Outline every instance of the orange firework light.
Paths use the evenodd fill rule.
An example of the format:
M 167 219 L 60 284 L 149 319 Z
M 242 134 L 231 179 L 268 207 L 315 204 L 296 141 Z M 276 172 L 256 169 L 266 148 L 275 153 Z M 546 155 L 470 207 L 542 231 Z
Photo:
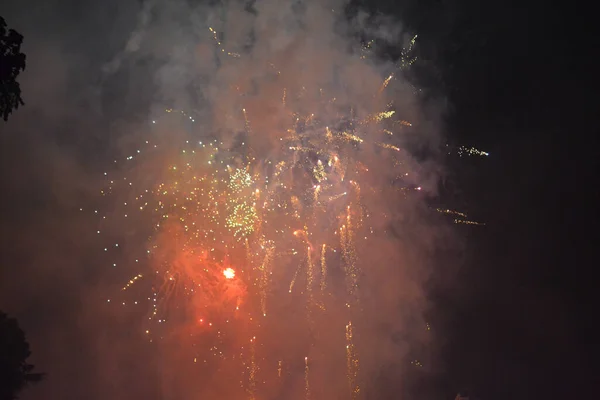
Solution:
M 285 361 L 294 359 L 291 348 L 273 346 L 266 354 L 262 343 L 275 343 L 280 337 L 294 337 L 308 343 L 319 317 L 329 325 L 339 317 L 341 349 L 354 348 L 352 335 L 344 332 L 344 326 L 355 317 L 352 311 L 360 303 L 359 288 L 360 265 L 357 248 L 367 249 L 375 231 L 364 223 L 369 214 L 360 186 L 382 171 L 364 166 L 368 160 L 357 161 L 355 146 L 365 146 L 358 134 L 332 130 L 311 117 L 292 122 L 292 135 L 283 142 L 279 161 L 269 159 L 257 160 L 244 148 L 234 151 L 222 149 L 219 141 L 185 141 L 177 151 L 173 151 L 173 144 L 147 143 L 129 158 L 125 170 L 108 174 L 102 194 L 110 204 L 121 204 L 117 211 L 102 216 L 99 232 L 119 231 L 128 226 L 149 238 L 139 254 L 124 254 L 130 258 L 114 264 L 143 265 L 148 269 L 141 274 L 137 270 L 125 289 L 133 294 L 142 277 L 151 277 L 153 284 L 151 295 L 139 294 L 150 299 L 149 322 L 161 324 L 143 328 L 150 340 L 165 337 L 165 330 L 178 333 L 177 346 L 188 343 L 194 363 L 208 366 L 213 359 L 230 376 L 241 375 L 243 393 L 276 390 L 259 379 L 277 386 L 276 382 L 259 375 L 257 352 L 262 362 L 279 365 L 277 374 L 284 374 Z M 358 391 L 358 351 L 342 351 L 332 358 L 339 358 L 354 397 Z M 342 295 L 333 293 L 341 287 L 327 271 L 333 262 L 339 263 L 344 274 Z M 388 154 L 392 165 L 401 165 L 397 160 L 403 154 L 372 142 Z M 293 316 L 307 311 L 306 321 Z M 324 338 L 337 334 L 330 331 L 319 334 Z M 115 246 L 105 245 L 108 253 L 114 253 Z M 274 298 L 284 292 L 288 298 Z M 156 171 L 154 176 L 146 174 L 148 170 Z M 306 380 L 310 377 L 306 363 Z M 303 364 L 307 362 L 304 355 L 300 359 Z M 371 123 L 359 121 L 357 126 Z M 341 300 L 342 309 L 335 303 Z
M 226 279 L 231 279 L 235 278 L 235 270 L 234 270 L 231 268 L 225 268 L 227 269 L 223 270 L 223 273 Z
M 361 257 L 372 252 L 378 227 L 382 233 L 389 218 L 384 212 L 377 212 L 382 199 L 406 197 L 407 188 L 391 185 L 388 177 L 407 177 L 410 164 L 391 131 L 407 127 L 395 122 L 395 111 L 381 99 L 380 82 L 366 104 L 375 109 L 358 115 L 352 108 L 341 112 L 338 104 L 316 87 L 312 95 L 303 87 L 296 93 L 282 85 L 276 96 L 251 102 L 237 110 L 229 110 L 228 118 L 237 119 L 247 140 L 235 145 L 208 138 L 208 132 L 197 133 L 194 140 L 175 141 L 170 131 L 165 141 L 146 141 L 104 175 L 105 183 L 101 193 L 106 203 L 104 210 L 94 210 L 101 220 L 97 231 L 108 266 L 125 265 L 133 275 L 124 289 L 134 299 L 123 304 L 137 304 L 148 299 L 149 315 L 144 331 L 151 341 L 169 337 L 165 332 L 177 332 L 176 349 L 188 345 L 182 357 L 226 377 L 227 382 L 241 382 L 236 392 L 226 383 L 218 398 L 239 398 L 244 393 L 255 399 L 258 392 L 275 393 L 285 382 L 277 379 L 295 369 L 287 365 L 297 363 L 305 370 L 306 396 L 314 391 L 310 380 L 328 367 L 322 358 L 294 353 L 300 342 L 307 352 L 315 348 L 332 358 L 327 362 L 342 367 L 326 369 L 340 374 L 348 385 L 348 398 L 356 399 L 360 393 L 359 352 L 353 332 L 359 332 Z M 277 127 L 269 130 L 267 110 L 282 110 Z M 322 384 L 322 398 L 340 397 L 338 388 Z M 277 71 L 268 79 L 284 82 L 285 71 Z M 143 286 L 144 277 L 153 284 L 150 294 Z M 274 144 L 263 148 L 267 133 Z M 124 238 L 127 243 L 120 247 L 114 238 Z M 385 79 L 385 88 L 393 77 Z M 283 339 L 293 338 L 293 345 Z

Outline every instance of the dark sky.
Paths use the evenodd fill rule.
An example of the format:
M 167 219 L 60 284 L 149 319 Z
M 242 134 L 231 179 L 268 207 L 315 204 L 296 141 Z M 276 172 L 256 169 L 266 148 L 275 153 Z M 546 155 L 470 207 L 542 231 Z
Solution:
M 594 313 L 595 224 L 598 219 L 598 117 L 595 113 L 597 80 L 594 76 L 597 66 L 588 50 L 592 41 L 584 18 L 568 8 L 533 2 L 503 3 L 456 2 L 458 11 L 452 35 L 431 35 L 444 44 L 458 40 L 457 49 L 448 51 L 439 65 L 447 85 L 452 111 L 447 124 L 449 137 L 477 144 L 492 154 L 485 162 L 460 167 L 458 176 L 471 210 L 488 223 L 485 229 L 469 236 L 470 259 L 461 274 L 462 296 L 440 308 L 449 322 L 446 365 L 458 381 L 471 382 L 472 389 L 483 398 L 561 398 L 589 393 L 594 385 L 596 323 L 590 318 Z
M 585 11 L 533 2 L 484 3 L 477 1 L 405 1 L 390 3 L 378 1 L 368 7 L 395 15 L 420 36 L 423 73 L 416 82 L 432 93 L 429 104 L 444 104 L 442 130 L 449 142 L 474 146 L 490 153 L 487 159 L 451 161 L 448 171 L 471 217 L 486 222 L 486 227 L 460 229 L 465 248 L 461 266 L 431 279 L 431 320 L 436 323 L 435 370 L 415 382 L 415 398 L 451 398 L 458 390 L 467 389 L 482 399 L 556 399 L 589 394 L 599 385 L 594 377 L 598 333 L 594 300 L 596 256 L 595 232 L 598 219 L 598 147 L 597 82 L 591 35 L 587 30 Z M 19 311 L 28 330 L 43 331 L 62 344 L 74 340 L 72 354 L 96 355 L 87 343 L 60 325 L 92 327 L 88 320 L 78 321 L 75 313 L 47 319 L 30 309 L 46 302 L 35 298 L 36 292 L 45 293 L 46 284 L 25 285 L 33 264 L 48 263 L 54 270 L 41 275 L 43 279 L 61 279 L 65 288 L 42 314 L 60 316 L 61 301 L 75 303 L 78 295 L 67 291 L 82 281 L 98 282 L 92 271 L 80 271 L 78 276 L 71 276 L 72 267 L 52 265 L 53 260 L 27 255 L 24 243 L 13 236 L 27 232 L 52 209 L 31 187 L 40 184 L 45 192 L 60 193 L 61 201 L 87 191 L 87 186 L 50 183 L 64 176 L 77 179 L 72 159 L 55 165 L 52 157 L 41 157 L 33 145 L 17 163 L 6 153 L 35 141 L 40 132 L 23 135 L 4 131 L 2 125 L 3 181 L 21 195 L 4 197 L 2 274 L 0 306 Z M 62 65 L 96 64 L 121 45 L 117 28 L 93 54 L 97 59 L 76 60 L 85 40 L 68 35 L 79 28 L 77 6 L 61 4 L 62 9 L 35 8 L 29 21 L 20 11 L 1 12 L 12 27 L 9 15 L 14 14 L 25 31 L 42 32 L 47 29 L 57 37 L 71 37 L 56 54 L 44 54 L 45 66 L 28 64 L 28 68 L 40 74 L 55 72 L 74 74 L 60 100 L 48 107 L 46 118 L 56 131 L 56 148 L 82 145 L 88 151 L 100 142 L 89 136 L 73 142 L 71 128 L 90 126 L 91 135 L 96 134 L 103 119 L 81 121 L 75 112 L 58 128 L 51 115 L 68 109 L 103 107 L 110 110 L 111 104 L 87 104 L 98 82 L 90 83 Z M 133 11 L 125 5 L 115 6 L 98 20 L 98 31 L 109 20 L 122 28 Z M 37 244 L 70 217 L 54 214 L 41 220 Z M 118 77 L 137 93 L 151 92 L 139 77 Z M 66 20 L 64 28 L 43 27 L 45 11 L 52 14 L 48 21 Z M 64 378 L 79 369 L 72 365 L 54 373 Z M 53 88 L 39 86 L 36 93 L 46 101 Z M 47 249 L 50 256 L 70 250 L 69 244 L 62 248 Z M 59 358 L 52 348 L 32 351 Z M 17 264 L 27 272 L 11 275 L 10 269 Z M 25 299 L 18 297 L 20 284 L 28 286 Z M 10 212 L 17 204 L 23 212 L 17 216 Z M 106 97 L 113 82 L 103 82 Z M 78 386 L 74 392 L 82 397 L 86 389 Z M 94 38 L 94 29 L 87 29 L 87 39 Z M 33 162 L 48 168 L 27 168 Z M 104 341 L 115 339 L 106 332 Z M 24 92 L 26 100 L 36 94 Z M 56 59 L 57 54 L 71 60 Z M 88 243 L 75 245 L 83 249 Z

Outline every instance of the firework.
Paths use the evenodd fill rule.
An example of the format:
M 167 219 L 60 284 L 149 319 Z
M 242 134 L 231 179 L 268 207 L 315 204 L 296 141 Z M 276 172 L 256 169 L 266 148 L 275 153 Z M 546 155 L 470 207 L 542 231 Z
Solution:
M 113 231 L 146 222 L 148 237 L 135 261 L 145 265 L 146 271 L 134 275 L 123 289 L 129 292 L 146 277 L 152 281 L 151 296 L 140 293 L 137 303 L 149 298 L 149 323 L 164 323 L 173 319 L 194 321 L 198 330 L 236 320 L 251 321 L 259 331 L 259 318 L 268 318 L 269 301 L 282 301 L 273 297 L 281 282 L 287 282 L 291 294 L 300 279 L 303 283 L 295 299 L 305 303 L 308 330 L 318 330 L 310 316 L 316 311 L 325 312 L 333 294 L 343 303 L 357 307 L 360 302 L 359 284 L 360 266 L 357 251 L 357 237 L 368 242 L 373 230 L 357 233 L 364 227 L 368 212 L 361 195 L 361 182 L 369 178 L 369 168 L 360 160 L 361 146 L 378 147 L 387 152 L 393 167 L 399 149 L 394 144 L 371 141 L 355 127 L 371 128 L 395 114 L 390 111 L 384 114 L 378 113 L 335 127 L 329 127 L 316 116 L 302 117 L 292 113 L 290 127 L 285 133 L 275 159 L 252 160 L 244 149 L 233 152 L 222 148 L 217 141 L 182 142 L 174 152 L 172 144 L 145 143 L 133 156 L 126 156 L 122 162 L 125 168 L 105 174 L 106 185 L 101 192 L 108 204 L 120 204 L 117 211 L 101 215 L 99 232 Z M 259 389 L 256 339 L 252 338 L 250 355 L 240 355 L 250 373 L 242 385 L 252 399 Z M 345 295 L 340 294 L 328 271 L 328 264 L 340 262 L 345 275 Z M 359 392 L 358 354 L 350 342 L 351 386 L 354 399 Z M 252 131 L 252 117 L 242 111 L 247 133 Z M 310 398 L 308 364 L 306 360 L 306 398 Z M 156 173 L 152 177 L 139 172 L 149 170 L 148 163 Z M 177 317 L 172 309 L 185 309 L 184 317 Z M 352 340 L 351 326 L 347 325 L 346 340 Z M 193 360 L 204 358 L 201 351 L 193 354 Z M 208 350 L 216 348 L 214 341 L 208 341 Z M 151 336 L 155 328 L 147 327 L 147 335 Z M 214 327 L 225 335 L 226 327 Z
M 469 220 L 466 213 L 455 210 L 447 209 L 443 209 L 437 208 L 436 211 L 440 213 L 445 215 L 454 216 L 453 222 L 456 224 L 460 224 L 478 226 L 484 226 L 485 223 Z
M 306 304 L 308 322 L 312 313 L 325 311 L 338 285 L 329 283 L 328 256 L 341 261 L 346 283 L 345 295 L 336 294 L 344 304 L 358 306 L 360 266 L 355 242 L 369 214 L 361 196 L 361 183 L 373 172 L 360 160 L 361 146 L 378 147 L 387 153 L 392 168 L 400 150 L 392 144 L 368 139 L 357 127 L 373 131 L 375 126 L 392 117 L 394 112 L 380 112 L 331 128 L 316 116 L 301 117 L 294 112 L 275 159 L 251 159 L 249 150 L 223 150 L 218 141 L 186 141 L 177 146 L 147 142 L 131 156 L 124 157 L 122 169 L 105 174 L 106 185 L 100 192 L 109 204 L 120 204 L 118 211 L 101 215 L 99 232 L 115 230 L 146 221 L 148 237 L 136 261 L 142 260 L 150 272 L 135 274 L 123 289 L 130 290 L 147 275 L 152 282 L 150 321 L 170 321 L 172 308 L 187 309 L 189 318 L 203 326 L 227 320 L 246 319 L 267 318 L 270 301 L 281 279 L 288 282 L 290 294 L 299 280 L 304 282 L 299 294 Z M 243 386 L 253 397 L 257 390 L 256 339 L 252 339 L 251 375 Z M 252 117 L 242 111 L 247 133 L 252 131 Z M 353 393 L 358 393 L 358 371 L 353 371 Z M 359 236 L 368 241 L 373 232 L 369 230 Z M 141 173 L 149 170 L 148 163 L 155 172 L 155 177 Z M 353 350 L 352 366 L 358 363 L 358 354 Z M 309 397 L 307 364 L 306 393 Z
M 453 147 L 449 145 L 446 145 L 447 150 L 447 154 L 451 154 L 456 153 L 459 157 L 468 156 L 473 156 L 488 157 L 490 154 L 487 152 L 476 148 L 471 146 L 472 147 L 463 146 Z
M 252 400 L 285 378 L 289 366 L 301 365 L 302 359 L 285 348 L 265 350 L 266 337 L 275 338 L 275 331 L 288 329 L 287 314 L 295 315 L 294 334 L 307 340 L 304 362 L 304 398 L 315 398 L 318 391 L 310 378 L 319 361 L 310 352 L 319 350 L 318 335 L 330 334 L 339 339 L 340 369 L 346 375 L 349 399 L 357 399 L 361 396 L 360 353 L 354 334 L 361 329 L 361 276 L 369 246 L 376 238 L 373 220 L 388 220 L 388 216 L 376 210 L 377 199 L 392 196 L 405 199 L 407 192 L 419 192 L 420 186 L 401 184 L 408 174 L 410 159 L 394 132 L 412 127 L 383 96 L 396 75 L 383 76 L 379 85 L 373 87 L 370 104 L 384 107 L 365 110 L 342 106 L 321 87 L 291 88 L 283 85 L 286 71 L 276 71 L 270 80 L 283 82 L 269 102 L 276 103 L 284 122 L 270 133 L 272 147 L 253 146 L 267 133 L 250 106 L 229 110 L 230 117 L 240 122 L 241 131 L 228 134 L 245 138 L 240 146 L 224 145 L 212 131 L 194 132 L 194 140 L 148 140 L 119 160 L 104 175 L 105 184 L 100 193 L 104 205 L 94 212 L 99 216 L 98 236 L 109 266 L 132 266 L 132 275 L 123 290 L 130 299 L 125 304 L 147 304 L 148 323 L 143 332 L 152 341 L 161 337 L 154 333 L 160 323 L 163 331 L 183 327 L 186 334 L 197 339 L 188 358 L 195 363 L 219 363 L 214 369 L 236 375 L 242 393 Z M 209 29 L 221 52 L 237 60 L 241 55 L 226 51 L 216 30 Z M 332 334 L 318 321 L 333 318 L 343 320 Z M 119 251 L 110 239 L 127 236 L 128 251 Z M 193 122 L 197 118 L 180 112 L 182 116 Z M 161 126 L 159 117 L 151 125 Z M 307 97 L 312 107 L 304 107 Z

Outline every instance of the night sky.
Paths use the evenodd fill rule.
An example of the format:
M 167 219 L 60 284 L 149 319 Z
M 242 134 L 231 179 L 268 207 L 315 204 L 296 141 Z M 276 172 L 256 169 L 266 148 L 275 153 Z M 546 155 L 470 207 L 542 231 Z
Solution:
M 463 272 L 456 302 L 450 301 L 443 312 L 448 312 L 450 340 L 447 344 L 447 362 L 457 380 L 474 379 L 482 398 L 559 398 L 590 393 L 593 382 L 595 324 L 589 317 L 594 314 L 592 274 L 595 256 L 594 221 L 598 220 L 598 188 L 596 175 L 598 170 L 598 119 L 594 112 L 595 64 L 586 51 L 589 35 L 584 20 L 574 10 L 538 3 L 496 4 L 478 10 L 469 3 L 461 6 L 465 21 L 458 24 L 455 37 L 471 36 L 441 69 L 447 71 L 450 104 L 455 108 L 447 124 L 449 136 L 473 141 L 490 152 L 489 160 L 462 175 L 462 185 L 469 203 L 488 224 L 483 234 L 470 236 L 469 261 Z
M 419 34 L 419 58 L 412 81 L 425 92 L 424 109 L 445 142 L 476 147 L 490 153 L 486 158 L 448 158 L 444 167 L 445 197 L 475 220 L 486 222 L 482 227 L 456 226 L 457 247 L 449 267 L 441 260 L 425 283 L 429 299 L 425 313 L 433 325 L 433 340 L 427 350 L 432 367 L 405 380 L 390 369 L 381 376 L 381 390 L 371 398 L 400 398 L 399 393 L 418 399 L 451 399 L 462 389 L 481 399 L 555 399 L 587 395 L 599 384 L 594 376 L 597 330 L 595 299 L 596 240 L 594 234 L 599 216 L 597 78 L 585 20 L 574 11 L 535 2 L 482 3 L 477 1 L 377 1 L 361 5 L 402 21 L 405 30 Z M 26 6 L 18 1 L 5 1 L 0 9 L 9 26 L 25 35 L 23 51 L 28 53 L 27 74 L 24 78 L 23 95 L 26 105 L 0 126 L 2 159 L 2 248 L 0 276 L 0 308 L 18 318 L 32 345 L 32 361 L 49 374 L 46 381 L 22 395 L 24 399 L 62 399 L 72 383 L 73 398 L 86 398 L 85 376 L 107 372 L 89 370 L 86 359 L 99 359 L 98 351 L 127 333 L 107 331 L 95 337 L 95 317 L 81 311 L 90 306 L 92 295 L 107 283 L 85 251 L 92 246 L 80 222 L 70 218 L 91 187 L 84 177 L 97 171 L 105 149 L 118 140 L 116 132 L 125 124 L 134 126 L 144 119 L 157 94 L 151 84 L 152 67 L 137 59 L 137 76 L 119 76 L 107 79 L 97 70 L 124 44 L 138 9 L 138 2 L 87 3 L 54 0 Z M 52 240 L 64 231 L 74 232 L 68 240 Z M 65 360 L 65 364 L 52 371 L 52 358 Z M 151 388 L 135 394 L 155 398 Z M 121 121 L 117 128 L 104 116 Z M 48 75 L 53 79 L 35 80 L 36 76 Z M 79 292 L 81 286 L 87 287 L 85 296 Z M 105 396 L 116 397 L 109 389 Z M 80 234 L 81 243 L 72 241 Z

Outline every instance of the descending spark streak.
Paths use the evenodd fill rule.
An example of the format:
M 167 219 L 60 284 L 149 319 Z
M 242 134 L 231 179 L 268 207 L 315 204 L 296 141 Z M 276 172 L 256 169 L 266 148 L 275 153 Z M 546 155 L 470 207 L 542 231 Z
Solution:
M 381 112 L 370 115 L 358 124 L 363 125 L 364 125 L 372 123 L 380 122 L 386 119 L 388 119 L 395 115 L 395 111 L 392 110 L 390 111 Z
M 438 208 L 435 210 L 441 213 L 457 215 L 464 218 L 467 218 L 467 215 L 464 213 L 454 210 L 446 209 L 442 209 Z
M 454 223 L 458 224 L 473 225 L 484 226 L 485 224 L 486 223 L 475 222 L 477 221 L 464 220 L 456 219 L 455 218 Z
M 383 148 L 389 149 L 397 151 L 400 151 L 400 148 L 396 146 L 390 144 L 382 143 L 377 145 Z
M 459 157 L 463 157 L 464 155 L 469 156 L 477 156 L 486 157 L 490 155 L 489 153 L 478 149 L 474 147 L 460 146 L 456 148 L 453 147 L 448 144 L 446 144 L 448 154 L 452 154 L 453 150 L 454 152 L 455 150 Z
M 217 33 L 212 27 L 208 27 L 209 31 L 213 34 L 213 38 L 217 45 L 221 51 L 221 52 L 233 57 L 239 58 L 241 54 L 226 51 L 222 46 L 222 44 L 217 35 Z
M 250 342 L 251 342 L 250 351 L 250 363 L 249 370 L 248 389 L 249 399 L 252 400 L 256 399 L 256 375 L 258 368 L 256 362 L 256 339 L 257 338 L 253 337 Z
M 246 253 L 246 260 L 248 260 L 251 264 L 252 259 L 253 259 L 251 250 L 250 243 L 247 237 L 246 237 L 244 241 Z
M 395 75 L 391 74 L 385 79 L 379 90 L 380 95 L 386 88 L 391 80 L 394 76 Z
M 319 198 L 319 194 L 321 190 L 321 185 L 317 185 L 315 186 L 314 187 L 314 200 L 315 204 L 318 203 Z
M 358 374 L 359 362 L 356 353 L 355 346 L 353 340 L 353 331 L 352 324 L 350 321 L 346 327 L 346 352 L 347 372 L 347 376 L 350 394 L 352 400 L 357 399 L 360 393 L 360 388 L 358 384 Z
M 412 57 L 410 56 L 413 50 L 416 43 L 417 35 L 414 35 L 412 39 L 410 40 L 408 48 L 403 48 L 402 53 L 401 51 L 401 56 L 400 69 L 404 69 L 411 66 L 417 59 L 417 57 Z
M 479 226 L 484 226 L 485 224 L 486 223 L 476 222 L 478 221 L 467 220 L 468 216 L 464 213 L 454 210 L 437 208 L 436 211 L 443 214 L 458 216 L 464 219 L 456 218 L 452 221 L 456 224 L 461 224 Z
M 457 152 L 459 156 L 461 156 L 462 158 L 463 154 L 465 154 L 469 156 L 477 155 L 478 156 L 489 156 L 489 152 L 482 151 L 473 147 L 467 148 L 469 147 L 462 146 L 460 147 L 459 147 Z
M 306 286 L 307 292 L 309 296 L 309 304 L 312 303 L 313 297 L 314 275 L 314 264 L 312 260 L 312 250 L 309 245 L 307 248 L 307 275 Z
M 328 201 L 333 201 L 338 199 L 342 197 L 347 195 L 347 192 L 345 192 L 329 197 Z
M 121 289 L 124 291 L 126 290 L 134 284 L 138 279 L 142 278 L 143 275 L 142 274 L 138 274 L 128 281 L 127 284 Z
M 289 293 L 292 293 L 296 281 L 299 273 L 301 269 L 301 266 L 299 266 L 296 269 L 290 284 L 289 289 Z
M 354 241 L 353 224 L 350 212 L 350 206 L 347 207 L 346 224 L 340 228 L 340 237 L 344 262 L 344 268 L 346 275 L 347 290 L 349 295 L 353 302 L 359 300 L 357 299 L 358 291 L 357 293 L 358 274 L 356 262 L 356 254 L 354 246 Z
M 305 400 L 310 400 L 311 396 L 310 389 L 309 374 L 309 370 L 308 357 L 305 357 Z
M 265 317 L 267 313 L 267 304 L 266 306 L 267 298 L 267 287 L 269 278 L 270 266 L 274 251 L 274 247 L 268 247 L 266 251 L 263 261 L 260 267 L 260 274 L 259 289 L 260 293 L 261 311 Z
M 322 244 L 321 259 L 321 282 L 320 287 L 322 297 L 325 293 L 327 288 L 327 274 L 326 253 L 326 244 Z
M 250 122 L 249 122 L 247 113 L 245 107 L 243 110 L 242 108 L 245 124 L 245 126 L 246 132 L 251 133 Z

